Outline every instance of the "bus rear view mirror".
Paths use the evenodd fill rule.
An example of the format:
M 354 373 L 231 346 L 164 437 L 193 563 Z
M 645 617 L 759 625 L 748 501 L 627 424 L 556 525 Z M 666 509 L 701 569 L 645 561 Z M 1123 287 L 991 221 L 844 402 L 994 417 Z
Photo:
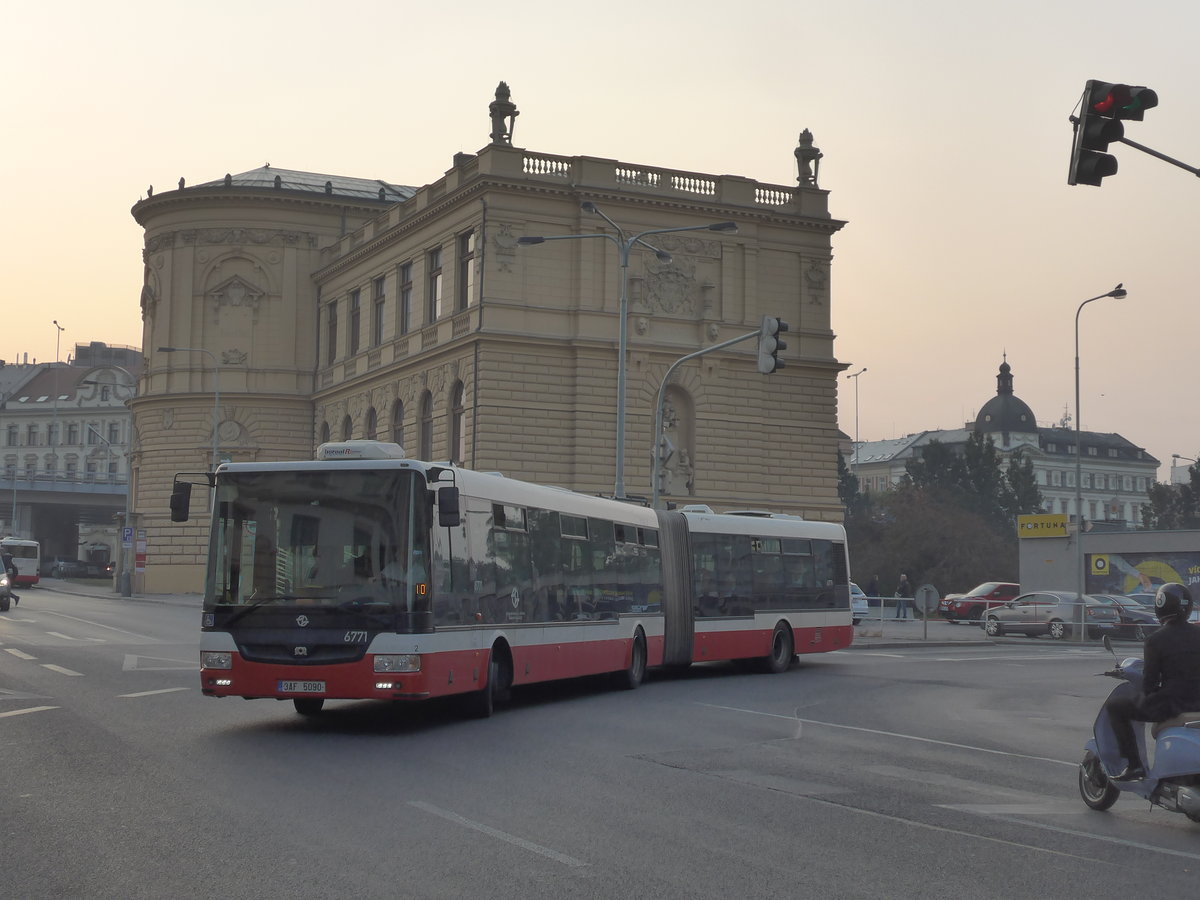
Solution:
M 189 518 L 191 489 L 192 485 L 186 482 L 174 481 L 170 500 L 171 522 L 186 522 Z
M 439 518 L 439 526 L 444 527 L 456 527 L 461 525 L 461 516 L 459 500 L 459 489 L 452 485 L 441 488 L 437 493 L 437 499 Z

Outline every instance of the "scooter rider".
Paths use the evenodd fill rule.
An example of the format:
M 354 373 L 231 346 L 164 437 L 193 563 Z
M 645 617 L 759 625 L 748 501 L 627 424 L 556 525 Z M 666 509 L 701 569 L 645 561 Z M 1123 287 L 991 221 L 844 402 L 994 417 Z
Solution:
M 1144 640 L 1144 692 L 1139 696 L 1112 696 L 1105 704 L 1120 751 L 1127 764 L 1125 770 L 1114 778 L 1118 781 L 1131 781 L 1145 778 L 1145 764 L 1139 757 L 1133 722 L 1162 722 L 1186 711 L 1200 708 L 1200 629 L 1187 623 L 1194 602 L 1188 588 L 1179 583 L 1166 583 L 1159 588 L 1155 597 L 1155 613 L 1162 626 Z

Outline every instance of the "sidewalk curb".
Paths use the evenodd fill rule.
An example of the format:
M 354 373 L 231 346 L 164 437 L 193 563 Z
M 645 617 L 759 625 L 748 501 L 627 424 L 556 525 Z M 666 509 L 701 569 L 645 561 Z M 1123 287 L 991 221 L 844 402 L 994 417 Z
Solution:
M 35 590 L 40 588 L 55 591 L 59 593 L 103 599 L 109 599 L 138 602 L 158 603 L 182 606 L 193 606 L 199 608 L 202 604 L 203 598 L 201 594 L 136 594 L 126 597 L 111 588 L 79 584 L 61 580 L 43 580 Z

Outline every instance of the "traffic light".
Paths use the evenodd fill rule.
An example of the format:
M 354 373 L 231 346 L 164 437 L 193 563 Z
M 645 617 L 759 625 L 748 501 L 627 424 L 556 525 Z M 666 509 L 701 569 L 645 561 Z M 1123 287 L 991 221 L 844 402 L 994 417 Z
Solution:
M 778 351 L 786 349 L 787 345 L 778 335 L 789 330 L 787 323 L 776 317 L 764 316 L 761 323 L 759 336 L 757 368 L 760 373 L 769 374 L 784 367 L 784 363 L 778 359 Z
M 1119 167 L 1116 158 L 1105 152 L 1111 142 L 1124 138 L 1124 127 L 1120 119 L 1143 120 L 1145 110 L 1158 106 L 1157 94 L 1150 88 L 1090 80 L 1086 83 L 1079 120 L 1073 119 L 1075 130 L 1068 179 L 1068 185 L 1082 184 L 1100 186 L 1103 178 L 1116 173 Z

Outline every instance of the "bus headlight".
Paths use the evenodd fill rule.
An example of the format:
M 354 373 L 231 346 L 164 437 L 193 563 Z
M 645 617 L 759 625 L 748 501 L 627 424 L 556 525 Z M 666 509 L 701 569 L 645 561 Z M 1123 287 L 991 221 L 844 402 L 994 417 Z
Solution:
M 375 654 L 374 659 L 374 672 L 379 673 L 402 672 L 420 672 L 420 654 Z
M 232 653 L 228 651 L 201 651 L 201 667 L 207 669 L 221 669 L 228 670 L 232 668 Z

